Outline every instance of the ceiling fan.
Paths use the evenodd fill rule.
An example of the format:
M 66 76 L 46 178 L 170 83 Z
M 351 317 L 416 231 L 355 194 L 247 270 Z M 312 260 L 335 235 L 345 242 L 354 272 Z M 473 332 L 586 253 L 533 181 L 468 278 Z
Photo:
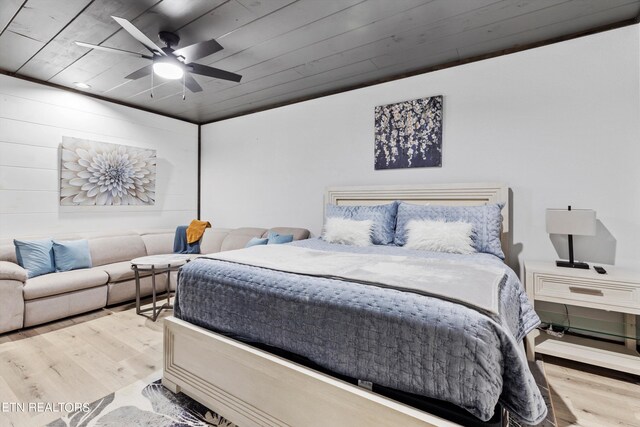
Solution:
M 195 74 L 237 82 L 241 80 L 242 76 L 216 68 L 203 65 L 192 62 L 224 49 L 215 39 L 197 43 L 178 49 L 172 48 L 178 45 L 180 39 L 177 34 L 165 31 L 159 32 L 159 38 L 167 46 L 162 48 L 158 46 L 130 22 L 123 18 L 111 16 L 119 25 L 151 52 L 151 56 L 129 51 L 76 41 L 77 45 L 103 51 L 137 57 L 152 60 L 152 63 L 126 76 L 125 79 L 136 80 L 154 73 L 159 76 L 168 79 L 177 79 L 184 78 L 184 85 L 192 92 L 199 92 L 203 90 L 191 74 Z

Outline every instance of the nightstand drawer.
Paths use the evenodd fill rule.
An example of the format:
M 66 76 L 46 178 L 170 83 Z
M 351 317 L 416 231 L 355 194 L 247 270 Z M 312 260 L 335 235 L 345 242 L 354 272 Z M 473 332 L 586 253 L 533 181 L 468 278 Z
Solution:
M 537 299 L 546 299 L 553 301 L 565 300 L 566 304 L 572 304 L 572 301 L 580 301 L 589 303 L 594 306 L 600 305 L 604 308 L 612 306 L 627 308 L 638 308 L 638 288 L 633 286 L 629 286 L 622 283 L 602 280 L 593 280 L 582 278 L 576 278 L 537 273 L 534 277 L 535 294 Z

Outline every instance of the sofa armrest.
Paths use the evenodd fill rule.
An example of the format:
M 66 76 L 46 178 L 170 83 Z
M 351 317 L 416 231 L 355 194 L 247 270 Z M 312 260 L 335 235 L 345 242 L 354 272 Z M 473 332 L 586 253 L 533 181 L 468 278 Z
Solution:
M 27 271 L 23 268 L 16 264 L 12 262 L 6 261 L 0 261 L 0 280 L 13 280 L 25 283 L 27 279 Z

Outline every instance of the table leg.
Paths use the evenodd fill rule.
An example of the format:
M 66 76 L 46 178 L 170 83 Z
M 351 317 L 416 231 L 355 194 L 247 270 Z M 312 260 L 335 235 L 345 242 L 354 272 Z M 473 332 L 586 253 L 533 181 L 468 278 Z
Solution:
M 149 263 L 149 268 L 144 268 L 143 271 L 150 271 L 152 290 L 152 306 L 143 309 L 141 306 L 141 294 L 140 273 L 137 265 L 132 265 L 135 274 L 136 296 L 136 313 L 144 316 L 155 322 L 164 308 L 165 309 L 172 309 L 173 307 L 171 303 L 171 273 L 173 269 L 178 269 L 170 264 L 154 265 Z M 164 302 L 161 295 L 160 301 L 158 301 L 158 292 L 156 280 L 156 276 L 159 274 L 164 274 L 167 273 L 166 290 L 166 302 Z M 150 311 L 150 315 L 144 314 Z
M 135 274 L 136 296 L 136 314 L 141 314 L 141 303 L 140 298 L 141 300 L 140 289 L 140 279 L 139 272 L 136 264 L 133 267 Z
M 626 312 L 624 316 L 625 330 L 625 335 L 628 337 L 637 337 L 636 322 L 636 315 L 632 314 L 626 314 Z M 635 351 L 637 346 L 637 339 L 627 338 L 626 337 L 625 342 L 626 347 Z
M 170 287 L 171 279 L 171 265 L 168 265 L 167 268 L 167 282 L 166 286 L 167 300 L 167 306 L 170 306 L 170 302 L 171 290 L 170 291 L 171 285 Z
M 155 266 L 151 266 L 152 287 L 152 307 L 153 307 L 152 311 L 153 319 L 151 320 L 155 321 L 157 317 L 156 304 L 156 282 L 155 278 L 156 274 L 155 270 Z

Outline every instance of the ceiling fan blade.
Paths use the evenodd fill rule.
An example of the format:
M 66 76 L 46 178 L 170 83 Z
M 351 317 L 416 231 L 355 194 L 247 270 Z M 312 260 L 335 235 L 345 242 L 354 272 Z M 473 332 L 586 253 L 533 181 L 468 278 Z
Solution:
M 173 52 L 175 56 L 181 56 L 185 58 L 185 63 L 189 63 L 210 55 L 223 49 L 223 48 L 216 40 L 212 39 L 210 40 L 197 43 L 178 49 Z
M 153 53 L 164 56 L 167 54 L 151 40 L 129 21 L 123 18 L 112 16 L 113 19 L 126 31 L 142 44 Z
M 152 57 L 138 53 L 119 49 L 96 45 L 83 42 L 75 41 L 76 45 L 89 48 L 103 51 L 112 53 L 123 54 L 146 59 L 152 59 Z
M 211 67 L 195 63 L 187 64 L 186 68 L 193 73 L 196 74 L 237 82 L 240 82 L 242 76 L 234 73 Z
M 130 74 L 125 77 L 126 79 L 135 80 L 142 78 L 151 74 L 153 70 L 153 64 L 150 64 L 137 70 Z
M 188 72 L 184 74 L 185 80 L 185 86 L 192 92 L 201 92 L 203 89 L 193 77 Z

